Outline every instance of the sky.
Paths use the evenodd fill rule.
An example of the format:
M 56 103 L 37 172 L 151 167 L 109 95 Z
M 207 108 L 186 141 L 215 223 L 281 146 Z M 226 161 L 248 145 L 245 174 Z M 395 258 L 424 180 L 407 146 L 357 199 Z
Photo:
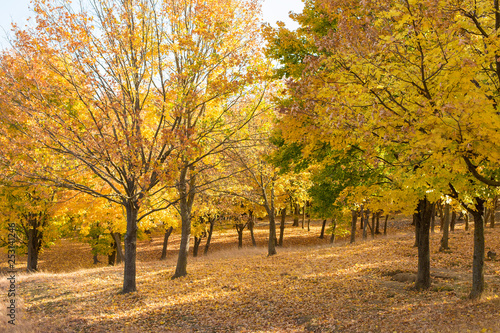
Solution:
M 9 33 L 11 25 L 11 22 L 15 22 L 22 26 L 28 17 L 33 16 L 31 9 L 30 0 L 0 0 L 0 46 L 3 46 L 7 44 L 6 37 Z M 264 22 L 265 21 L 276 27 L 276 21 L 282 21 L 290 28 L 294 29 L 298 26 L 287 16 L 290 11 L 298 13 L 302 11 L 303 3 L 301 0 L 264 0 L 262 9 Z

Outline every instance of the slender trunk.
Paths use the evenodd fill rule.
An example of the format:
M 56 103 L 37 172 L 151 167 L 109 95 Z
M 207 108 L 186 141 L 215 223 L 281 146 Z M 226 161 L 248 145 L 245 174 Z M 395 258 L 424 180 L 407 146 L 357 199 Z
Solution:
M 164 239 L 163 244 L 161 256 L 160 260 L 164 260 L 166 259 L 167 251 L 167 247 L 169 238 L 173 230 L 173 228 L 171 225 L 166 231 L 164 235 Z
M 372 213 L 372 223 L 370 228 L 372 239 L 375 238 L 375 224 L 376 214 L 374 213 Z
M 425 197 L 423 200 L 419 200 L 415 222 L 418 226 L 419 241 L 418 246 L 418 268 L 417 279 L 415 283 L 415 289 L 422 290 L 430 288 L 430 248 L 429 244 L 430 228 L 430 224 L 432 212 L 432 204 Z
M 431 226 L 431 233 L 435 233 L 435 223 L 436 211 L 436 207 L 437 203 L 433 204 L 432 209 Z
M 187 275 L 187 268 L 189 247 L 191 232 L 191 211 L 194 200 L 195 192 L 194 193 L 195 182 L 195 178 L 192 174 L 189 183 L 189 191 L 188 188 L 188 183 L 187 179 L 188 167 L 184 167 L 182 170 L 179 178 L 178 189 L 180 199 L 179 201 L 181 220 L 181 240 L 176 268 L 176 270 L 172 278 L 173 279 L 185 276 Z
M 324 234 L 327 220 L 325 219 L 324 218 L 322 225 L 321 233 L 319 237 L 321 239 L 325 238 L 324 237 Z
M 269 198 L 264 187 L 261 188 L 264 201 L 264 205 L 269 217 L 269 229 L 268 250 L 268 256 L 276 255 L 276 225 L 275 218 L 274 195 L 274 189 L 271 185 L 270 196 Z
M 299 211 L 300 207 L 298 203 L 296 203 L 295 206 L 294 210 L 294 214 L 293 227 L 298 227 L 299 225 Z
M 278 246 L 283 246 L 283 240 L 285 227 L 286 213 L 286 207 L 282 209 L 280 228 L 280 232 Z
M 364 210 L 363 205 L 361 205 L 360 214 L 360 230 L 363 230 L 364 228 Z
M 248 223 L 248 228 L 250 232 L 252 244 L 253 247 L 257 247 L 256 242 L 254 234 L 254 224 L 255 224 L 253 215 L 250 212 L 250 219 Z
M 137 201 L 128 201 L 125 205 L 127 217 L 127 230 L 124 242 L 125 247 L 124 264 L 124 280 L 122 293 L 127 293 L 136 291 L 136 258 L 137 236 L 137 219 L 139 207 Z
M 355 241 L 356 226 L 357 220 L 357 211 L 355 210 L 353 210 L 351 211 L 352 215 L 351 226 L 351 230 L 350 243 L 354 243 Z
M 41 246 L 41 233 L 37 229 L 38 224 L 36 219 L 34 217 L 29 223 L 28 238 L 28 242 L 27 265 L 27 272 L 34 272 L 38 270 L 38 259 L 39 253 Z
M 377 234 L 381 234 L 380 229 L 379 231 L 380 227 L 380 218 L 382 211 L 381 213 L 380 211 L 376 213 L 376 224 L 375 233 Z
M 387 224 L 389 215 L 387 214 L 385 219 L 384 226 L 384 235 L 387 235 Z
M 204 255 L 207 255 L 210 245 L 214 227 L 216 220 L 216 218 L 209 218 L 209 222 L 210 224 L 207 239 L 204 250 Z
M 109 255 L 108 253 L 108 265 L 113 266 L 115 265 L 116 257 L 116 252 L 117 254 L 116 247 L 116 243 L 113 238 L 111 245 L 112 251 Z
M 335 233 L 337 225 L 337 220 L 334 218 L 332 218 L 332 232 L 330 240 L 330 243 L 333 244 L 335 240 Z
M 95 254 L 93 256 L 93 264 L 95 265 L 99 263 L 98 256 L 99 255 Z
M 472 299 L 478 299 L 481 297 L 484 290 L 484 263 L 485 249 L 484 226 L 483 216 L 485 199 L 475 198 L 476 202 L 475 206 L 475 210 L 470 210 L 470 212 L 473 216 L 474 220 L 474 247 L 473 262 L 472 285 L 472 289 L 469 297 Z
M 464 220 L 465 218 L 465 231 L 468 231 L 469 229 L 469 214 L 467 211 L 465 214 Z
M 242 247 L 243 234 L 244 228 L 247 226 L 244 224 L 240 223 L 235 226 L 238 234 L 238 248 L 240 248 L 240 250 L 243 246 Z
M 369 223 L 369 210 L 366 210 L 365 213 L 365 215 L 363 219 L 363 239 L 366 239 L 367 237 L 367 227 Z
M 124 254 L 121 245 L 121 234 L 119 233 L 112 233 L 112 236 L 114 240 L 116 245 L 117 255 L 116 260 L 116 264 L 120 264 L 123 260 L 124 262 Z
M 197 257 L 198 256 L 198 252 L 199 246 L 203 237 L 201 236 L 197 237 L 196 235 L 194 238 L 193 255 L 193 257 Z
M 268 256 L 271 256 L 277 254 L 276 250 L 275 246 L 276 246 L 275 242 L 276 238 L 276 227 L 274 210 L 272 210 L 269 215 L 269 231 L 268 252 Z
M 302 229 L 304 229 L 304 226 L 306 214 L 306 204 L 304 204 L 302 211 Z
M 495 204 L 492 209 L 492 211 L 490 215 L 490 228 L 494 228 L 495 224 L 495 207 L 496 209 Z
M 439 251 L 444 251 L 449 249 L 448 238 L 449 240 L 449 234 L 450 214 L 450 206 L 449 204 L 445 204 L 442 222 L 443 220 L 442 231 L 443 235 L 442 236 L 441 243 Z
M 450 227 L 450 231 L 454 232 L 456 222 L 457 218 L 457 215 L 455 211 L 453 211 L 451 216 Z

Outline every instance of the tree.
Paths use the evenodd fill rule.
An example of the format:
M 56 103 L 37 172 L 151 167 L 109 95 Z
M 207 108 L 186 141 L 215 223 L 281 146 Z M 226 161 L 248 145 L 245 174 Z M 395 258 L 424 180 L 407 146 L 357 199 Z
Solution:
M 0 246 L 8 246 L 8 238 L 6 235 L 10 224 L 15 224 L 15 229 L 16 239 L 15 243 L 17 248 L 22 252 L 27 253 L 27 272 L 34 272 L 38 270 L 38 259 L 42 249 L 51 245 L 57 239 L 59 230 L 58 225 L 63 219 L 59 216 L 59 210 L 62 204 L 57 200 L 62 200 L 62 192 L 41 186 L 15 186 L 15 184 L 0 184 L 0 206 L 2 213 L 0 220 L 0 224 L 2 231 L 0 238 Z
M 25 31 L 17 29 L 14 50 L 3 55 L 1 101 L 16 115 L 7 120 L 42 149 L 53 152 L 59 158 L 55 161 L 37 160 L 37 168 L 28 170 L 14 161 L 9 161 L 12 168 L 33 180 L 83 192 L 123 206 L 126 213 L 125 259 L 123 293 L 136 291 L 136 244 L 138 223 L 152 213 L 174 204 L 162 199 L 153 207 L 143 205 L 148 198 L 168 188 L 176 187 L 181 213 L 183 234 L 177 276 L 184 275 L 190 228 L 189 219 L 193 198 L 197 163 L 211 154 L 219 152 L 223 144 L 247 122 L 255 108 L 249 96 L 259 95 L 250 85 L 261 69 L 258 65 L 258 53 L 257 4 L 253 1 L 190 1 L 107 0 L 91 1 L 89 10 L 75 13 L 68 2 L 56 7 L 44 1 L 35 1 L 36 26 Z M 31 151 L 23 150 L 21 141 L 12 139 L 9 144 L 25 156 L 32 156 Z M 92 176 L 84 179 L 78 177 L 81 172 Z

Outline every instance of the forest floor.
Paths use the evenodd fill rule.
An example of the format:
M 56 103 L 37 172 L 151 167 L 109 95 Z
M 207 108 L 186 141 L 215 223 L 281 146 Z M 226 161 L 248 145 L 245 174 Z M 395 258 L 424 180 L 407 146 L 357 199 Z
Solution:
M 277 247 L 278 255 L 267 257 L 266 237 L 267 231 L 263 222 L 256 228 L 257 248 L 251 247 L 249 232 L 245 231 L 243 250 L 237 248 L 237 235 L 235 230 L 216 231 L 208 256 L 189 257 L 188 276 L 171 281 L 175 268 L 179 234 L 171 235 L 167 260 L 159 261 L 163 237 L 158 235 L 138 243 L 137 293 L 120 294 L 123 277 L 123 266 L 105 267 L 106 257 L 99 257 L 103 264 L 93 265 L 89 245 L 63 239 L 40 256 L 40 273 L 30 274 L 21 273 L 23 257 L 18 258 L 19 270 L 16 276 L 16 329 L 7 324 L 6 306 L 0 306 L 0 332 L 278 332 L 500 332 L 500 261 L 485 260 L 486 292 L 480 301 L 472 301 L 467 298 L 471 285 L 473 230 L 465 231 L 460 223 L 450 235 L 450 250 L 445 253 L 438 252 L 441 233 L 431 234 L 431 289 L 424 292 L 413 291 L 411 282 L 400 282 L 412 277 L 417 268 L 417 249 L 413 247 L 414 237 L 408 219 L 390 219 L 388 235 L 363 240 L 358 234 L 355 245 L 341 239 L 330 245 L 328 238 L 319 239 L 320 221 L 313 221 L 310 232 L 300 227 L 291 227 L 288 220 L 283 247 Z M 500 227 L 486 229 L 486 249 L 500 253 Z M 2 276 L 0 282 L 0 304 L 7 304 L 7 276 Z M 1 257 L 0 266 L 6 266 L 6 259 Z

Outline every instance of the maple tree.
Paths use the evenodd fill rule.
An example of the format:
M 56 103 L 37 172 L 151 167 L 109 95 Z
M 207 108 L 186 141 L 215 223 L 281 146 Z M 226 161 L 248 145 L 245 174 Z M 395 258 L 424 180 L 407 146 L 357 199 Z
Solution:
M 34 28 L 25 30 L 17 29 L 14 50 L 2 55 L 2 74 L 5 79 L 2 89 L 2 101 L 16 114 L 9 121 L 18 125 L 26 136 L 34 140 L 41 148 L 52 152 L 59 157 L 56 162 L 37 160 L 37 168 L 28 169 L 11 161 L 11 167 L 33 179 L 83 192 L 123 206 L 126 212 L 125 260 L 123 292 L 136 291 L 136 242 L 139 222 L 155 212 L 167 208 L 178 200 L 181 213 L 183 238 L 176 277 L 185 275 L 190 228 L 190 212 L 195 191 L 196 164 L 208 156 L 219 152 L 235 132 L 242 128 L 251 117 L 259 101 L 259 86 L 252 83 L 260 71 L 258 53 L 258 28 L 255 23 L 258 7 L 255 1 L 164 1 L 157 3 L 135 0 L 112 1 L 92 1 L 89 8 L 76 13 L 68 3 L 55 4 L 49 1 L 35 1 L 36 23 Z M 151 197 L 170 188 L 177 188 L 178 194 L 173 202 L 163 198 L 153 207 L 146 204 Z M 28 157 L 31 153 L 12 139 L 10 144 Z
M 426 273 L 417 279 L 417 288 L 429 288 L 428 229 L 432 206 L 427 199 L 438 200 L 439 193 L 452 194 L 464 204 L 475 218 L 475 248 L 472 298 L 480 297 L 482 290 L 482 275 L 484 252 L 484 237 L 482 229 L 483 200 L 480 193 L 486 190 L 484 184 L 496 186 L 495 176 L 499 169 L 497 152 L 499 120 L 495 102 L 497 79 L 489 69 L 496 60 L 492 54 L 497 42 L 481 30 L 485 24 L 490 31 L 494 31 L 493 9 L 490 2 L 481 2 L 473 9 L 469 3 L 461 2 L 447 4 L 437 1 L 386 1 L 369 3 L 360 1 L 310 1 L 302 14 L 295 15 L 296 20 L 302 25 L 295 34 L 282 28 L 270 33 L 268 39 L 272 41 L 271 54 L 278 59 L 283 59 L 292 79 L 288 81 L 288 92 L 291 97 L 282 103 L 284 112 L 291 116 L 284 118 L 282 128 L 286 128 L 286 140 L 312 144 L 320 140 L 342 151 L 342 147 L 359 149 L 366 164 L 384 165 L 400 197 L 407 198 L 406 205 L 413 210 L 419 200 L 416 222 L 422 256 L 418 259 Z M 282 57 L 289 49 L 296 49 L 300 60 Z M 320 20 L 314 20 L 312 9 L 319 8 Z M 287 45 L 283 36 L 294 34 Z

